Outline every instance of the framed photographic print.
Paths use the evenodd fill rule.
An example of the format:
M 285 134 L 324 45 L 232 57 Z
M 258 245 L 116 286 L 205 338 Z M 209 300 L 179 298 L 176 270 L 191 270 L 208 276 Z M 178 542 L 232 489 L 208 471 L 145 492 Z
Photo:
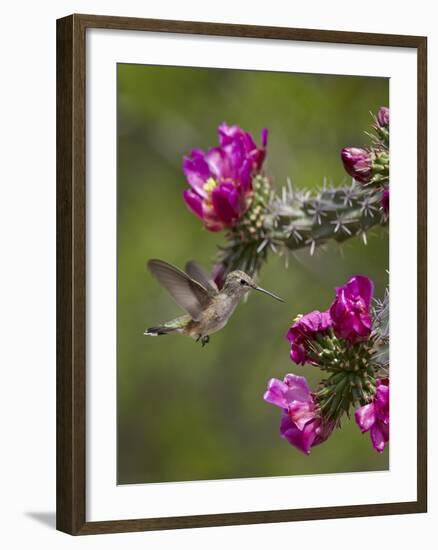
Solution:
M 425 512 L 427 504 L 426 377 L 426 37 L 420 37 L 79 15 L 73 15 L 57 21 L 57 529 L 74 535 Z

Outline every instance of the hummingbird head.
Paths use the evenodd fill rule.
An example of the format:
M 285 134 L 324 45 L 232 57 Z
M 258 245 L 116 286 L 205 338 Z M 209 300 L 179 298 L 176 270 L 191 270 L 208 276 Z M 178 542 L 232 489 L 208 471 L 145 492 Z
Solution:
M 242 297 L 251 290 L 256 290 L 266 294 L 280 301 L 284 302 L 284 300 L 272 293 L 258 286 L 252 278 L 244 272 L 236 269 L 227 275 L 222 291 L 230 295 Z

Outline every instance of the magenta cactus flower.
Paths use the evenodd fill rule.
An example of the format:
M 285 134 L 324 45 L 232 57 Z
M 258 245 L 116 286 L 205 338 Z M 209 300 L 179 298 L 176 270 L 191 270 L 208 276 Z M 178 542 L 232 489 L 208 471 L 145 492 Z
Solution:
M 194 213 L 203 220 L 206 228 L 211 231 L 218 231 L 231 226 L 244 214 L 248 207 L 248 199 L 252 191 L 252 177 L 260 172 L 266 155 L 267 135 L 267 130 L 263 129 L 261 137 L 262 145 L 258 147 L 249 133 L 236 126 L 230 126 L 223 123 L 218 127 L 219 141 L 219 146 L 210 149 L 206 153 L 198 149 L 192 150 L 190 157 L 185 157 L 183 163 L 183 170 L 191 188 L 184 191 L 183 195 L 187 206 Z
M 387 128 L 389 125 L 389 108 L 384 106 L 381 106 L 377 114 L 377 121 L 380 127 L 383 128 Z
M 341 154 L 341 158 L 345 169 L 349 175 L 353 177 L 357 181 L 363 183 L 367 183 L 371 181 L 372 177 L 372 158 L 370 154 L 366 149 L 354 147 L 347 147 L 342 149 Z
M 389 379 L 381 379 L 377 381 L 376 393 L 372 402 L 356 410 L 355 415 L 356 422 L 363 433 L 370 432 L 371 441 L 375 450 L 380 453 L 384 451 L 386 443 L 389 441 Z
M 381 205 L 383 210 L 385 214 L 388 214 L 389 212 L 389 187 L 385 188 L 382 194 Z
M 336 297 L 329 310 L 335 333 L 338 337 L 348 340 L 352 343 L 365 341 L 370 337 L 372 322 L 370 314 L 370 307 L 374 289 L 373 281 L 365 276 L 358 275 L 353 277 L 342 287 L 336 288 Z
M 297 364 L 304 364 L 310 361 L 308 354 L 308 346 L 312 339 L 314 339 L 318 333 L 324 333 L 332 325 L 332 321 L 329 312 L 321 312 L 317 310 L 299 317 L 289 329 L 286 336 L 291 345 L 291 349 L 290 354 L 291 360 Z
M 280 433 L 287 441 L 305 454 L 310 454 L 311 448 L 325 441 L 330 435 L 334 428 L 334 424 L 323 419 L 318 405 L 309 389 L 306 378 L 292 374 L 287 374 L 282 381 L 275 379 L 270 380 L 264 396 L 265 401 L 281 408 L 283 412 L 280 424 Z

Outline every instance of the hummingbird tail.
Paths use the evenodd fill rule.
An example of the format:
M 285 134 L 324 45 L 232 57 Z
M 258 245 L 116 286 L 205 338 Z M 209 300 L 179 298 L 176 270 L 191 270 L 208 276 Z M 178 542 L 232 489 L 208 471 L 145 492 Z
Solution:
M 186 315 L 171 320 L 159 326 L 154 327 L 147 329 L 144 333 L 144 335 L 151 336 L 155 336 L 164 335 L 172 333 L 177 333 L 181 331 L 187 324 L 190 320 L 190 316 Z
M 144 333 L 144 335 L 151 336 L 156 336 L 165 335 L 175 331 L 175 328 L 173 328 L 162 326 L 158 326 L 160 327 L 154 327 L 147 329 Z

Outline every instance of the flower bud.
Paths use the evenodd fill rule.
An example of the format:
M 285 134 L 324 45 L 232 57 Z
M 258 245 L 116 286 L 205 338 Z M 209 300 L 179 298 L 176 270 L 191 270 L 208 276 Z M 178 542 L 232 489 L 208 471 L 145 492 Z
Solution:
M 389 127 L 389 108 L 387 107 L 381 106 L 377 114 L 377 121 L 379 125 L 381 128 L 385 128 Z
M 366 149 L 354 147 L 348 147 L 341 150 L 341 157 L 344 167 L 348 174 L 361 183 L 368 183 L 372 177 L 372 159 L 370 154 Z

